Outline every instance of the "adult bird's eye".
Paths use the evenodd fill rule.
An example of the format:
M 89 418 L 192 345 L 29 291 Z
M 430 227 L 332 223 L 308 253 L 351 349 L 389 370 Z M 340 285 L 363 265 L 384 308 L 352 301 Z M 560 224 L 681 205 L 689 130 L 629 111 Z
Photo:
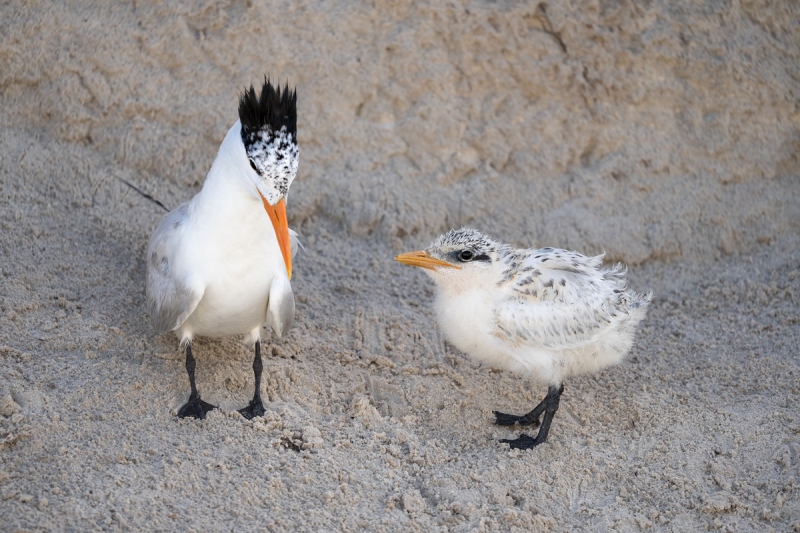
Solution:
M 467 262 L 473 260 L 474 256 L 473 252 L 469 250 L 463 250 L 459 253 L 458 258 L 462 261 Z
M 258 173 L 260 173 L 259 172 L 252 159 L 249 159 L 249 162 L 252 169 Z

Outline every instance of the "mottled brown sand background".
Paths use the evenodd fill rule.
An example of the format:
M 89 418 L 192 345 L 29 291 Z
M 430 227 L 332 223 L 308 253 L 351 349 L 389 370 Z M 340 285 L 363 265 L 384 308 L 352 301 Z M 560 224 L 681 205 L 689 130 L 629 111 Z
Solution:
M 534 2 L 195 2 L 135 2 L 100 8 L 92 2 L 0 2 L 0 530 L 305 531 L 800 531 L 800 6 L 794 1 L 554 1 L 544 9 Z M 235 412 L 252 396 L 251 353 L 236 339 L 197 341 L 198 385 L 204 398 L 221 406 L 203 422 L 175 418 L 189 391 L 175 336 L 154 337 L 143 307 L 145 245 L 162 212 L 116 179 L 125 178 L 172 208 L 196 193 L 236 112 L 238 91 L 266 75 L 298 86 L 301 162 L 289 201 L 290 221 L 307 246 L 295 265 L 296 322 L 288 337 L 266 345 L 266 418 L 248 423 Z M 633 289 L 654 289 L 656 296 L 627 363 L 598 375 L 569 381 L 548 444 L 529 452 L 510 451 L 496 440 L 518 433 L 491 425 L 491 409 L 525 412 L 546 392 L 514 376 L 478 366 L 446 343 L 432 323 L 432 285 L 423 273 L 391 261 L 395 254 L 425 246 L 442 230 L 470 224 L 514 245 L 564 247 L 628 262 Z

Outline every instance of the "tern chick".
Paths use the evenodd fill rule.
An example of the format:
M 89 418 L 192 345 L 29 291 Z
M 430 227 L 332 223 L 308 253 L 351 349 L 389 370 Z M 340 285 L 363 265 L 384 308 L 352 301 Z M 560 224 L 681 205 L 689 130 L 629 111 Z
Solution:
M 200 399 L 195 382 L 195 362 L 190 343 L 195 336 L 217 337 L 242 334 L 255 351 L 254 362 L 255 390 L 252 402 L 239 412 L 248 419 L 265 413 L 260 392 L 262 369 L 260 346 L 261 328 L 266 322 L 279 337 L 289 329 L 294 319 L 295 307 L 291 286 L 292 257 L 297 248 L 296 234 L 287 227 L 286 199 L 298 165 L 296 91 L 274 87 L 266 78 L 259 96 L 252 86 L 240 96 L 237 121 L 226 134 L 200 193 L 165 216 L 152 234 L 147 251 L 147 306 L 155 330 L 159 333 L 175 331 L 184 348 L 191 391 L 188 401 L 178 410 L 178 416 L 203 418 L 214 406 Z
M 494 367 L 521 373 L 549 386 L 547 396 L 533 410 L 521 417 L 495 411 L 495 424 L 531 426 L 541 425 L 536 438 L 523 434 L 515 440 L 501 440 L 513 448 L 528 449 L 545 442 L 563 390 L 563 380 L 568 377 L 597 371 L 620 362 L 632 347 L 636 325 L 645 317 L 652 293 L 641 295 L 626 288 L 626 269 L 621 265 L 601 267 L 603 256 L 588 257 L 578 253 L 554 248 L 518 249 L 497 242 L 473 229 L 464 228 L 443 234 L 425 250 L 398 255 L 395 259 L 404 264 L 421 267 L 436 283 L 435 309 L 438 321 L 447 339 L 459 349 L 476 359 Z

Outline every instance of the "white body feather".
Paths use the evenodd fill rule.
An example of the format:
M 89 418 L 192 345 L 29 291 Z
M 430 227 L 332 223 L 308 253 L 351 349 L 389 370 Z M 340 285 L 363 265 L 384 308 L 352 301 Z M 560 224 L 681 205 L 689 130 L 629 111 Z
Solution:
M 192 200 L 180 206 L 165 216 L 151 237 L 147 254 L 147 291 L 148 308 L 155 328 L 160 334 L 174 329 L 183 343 L 197 335 L 212 337 L 245 334 L 250 344 L 259 340 L 261 326 L 267 321 L 278 336 L 288 330 L 294 316 L 294 301 L 290 284 L 275 232 L 256 189 L 246 173 L 249 169 L 248 157 L 241 139 L 241 127 L 238 120 L 226 136 L 201 190 Z M 292 232 L 292 256 L 297 249 L 296 234 Z
M 644 318 L 651 294 L 641 296 L 625 289 L 624 270 L 618 266 L 608 269 L 599 267 L 603 257 L 587 257 L 577 253 L 549 248 L 538 250 L 517 250 L 504 246 L 497 251 L 497 260 L 474 268 L 424 270 L 437 282 L 436 311 L 440 325 L 448 340 L 465 353 L 491 366 L 525 374 L 541 382 L 557 387 L 567 377 L 596 371 L 621 362 L 632 346 L 636 325 Z

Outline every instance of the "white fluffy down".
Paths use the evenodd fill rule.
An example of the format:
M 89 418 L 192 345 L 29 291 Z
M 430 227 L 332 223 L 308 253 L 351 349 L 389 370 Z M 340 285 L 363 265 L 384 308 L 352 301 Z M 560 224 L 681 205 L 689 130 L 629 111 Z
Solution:
M 436 314 L 443 332 L 452 344 L 475 359 L 494 367 L 521 373 L 548 385 L 559 385 L 567 377 L 597 371 L 620 362 L 632 347 L 636 326 L 645 316 L 652 294 L 640 295 L 625 288 L 625 269 L 618 265 L 608 268 L 600 267 L 602 257 L 589 257 L 573 252 L 549 248 L 538 250 L 519 250 L 488 241 L 495 245 L 486 250 L 492 261 L 476 261 L 460 264 L 461 269 L 445 268 L 425 270 L 436 282 Z M 442 260 L 465 243 L 443 244 L 441 239 L 426 251 Z

